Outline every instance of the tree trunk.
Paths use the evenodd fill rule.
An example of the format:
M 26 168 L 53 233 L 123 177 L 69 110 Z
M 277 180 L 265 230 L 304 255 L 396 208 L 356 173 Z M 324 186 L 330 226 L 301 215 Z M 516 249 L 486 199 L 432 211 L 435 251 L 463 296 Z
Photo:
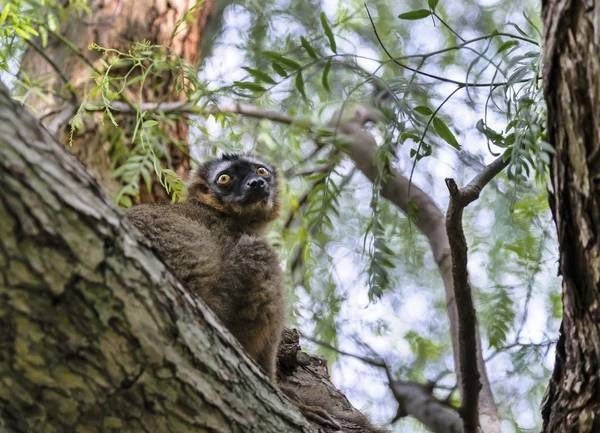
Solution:
M 548 111 L 547 141 L 553 145 L 556 152 L 552 159 L 551 176 L 553 191 L 550 201 L 558 233 L 560 256 L 560 272 L 563 277 L 563 321 L 557 349 L 555 368 L 543 404 L 544 432 L 600 432 L 600 401 L 598 397 L 600 373 L 600 167 L 600 52 L 600 3 L 586 3 L 576 0 L 546 0 L 542 3 L 544 24 L 544 88 Z
M 92 42 L 127 53 L 131 48 L 132 43 L 146 40 L 153 44 L 170 46 L 169 53 L 175 53 L 195 68 L 200 58 L 200 42 L 216 9 L 216 0 L 204 0 L 193 16 L 195 23 L 187 22 L 180 26 L 176 35 L 171 37 L 175 26 L 195 4 L 196 0 L 92 0 L 88 3 L 92 13 L 88 21 L 70 20 L 62 25 L 61 34 L 75 45 L 79 55 L 58 38 L 51 36 L 44 53 L 62 72 L 73 86 L 77 98 L 69 100 L 69 92 L 52 65 L 37 50 L 30 47 L 25 53 L 19 73 L 41 81 L 41 85 L 60 96 L 44 99 L 33 96 L 27 99 L 27 103 L 35 108 L 46 124 L 58 122 L 53 128 L 59 131 L 60 142 L 67 143 L 69 136 L 69 114 L 74 114 L 72 103 L 78 103 L 84 94 L 93 88 L 92 69 L 82 60 L 81 55 L 98 69 L 103 69 L 99 60 L 102 53 L 87 48 Z M 115 130 L 109 121 L 101 123 L 102 114 L 86 115 L 83 128 L 78 130 L 69 149 L 84 165 L 88 171 L 110 196 L 115 196 L 120 188 L 118 180 L 112 177 L 114 164 L 109 151 L 117 145 L 129 146 L 134 129 L 132 116 L 116 116 L 120 127 Z M 161 71 L 158 77 L 147 81 L 143 89 L 130 88 L 124 94 L 133 102 L 138 102 L 141 94 L 144 102 L 184 101 L 185 94 L 175 89 L 178 78 L 170 71 Z M 169 166 L 182 178 L 186 177 L 190 168 L 190 160 L 187 149 L 168 143 L 169 162 L 163 161 L 164 166 Z M 140 188 L 140 201 L 164 201 L 169 198 L 167 192 L 154 177 L 151 194 L 144 187 Z M 165 125 L 166 133 L 173 141 L 188 142 L 188 128 L 185 120 L 179 120 L 173 126 Z M 114 68 L 114 75 L 122 76 L 128 71 Z
M 202 432 L 328 432 L 309 423 L 250 358 L 202 301 L 190 295 L 170 274 L 135 229 L 74 158 L 10 98 L 7 90 L 0 84 L 0 330 L 0 432 L 137 432 L 169 433 Z M 324 362 L 300 352 L 297 338 L 288 331 L 279 355 L 281 382 L 317 386 L 333 399 L 337 407 L 351 414 L 355 411 L 326 378 Z M 343 432 L 366 433 L 366 429 L 342 420 Z

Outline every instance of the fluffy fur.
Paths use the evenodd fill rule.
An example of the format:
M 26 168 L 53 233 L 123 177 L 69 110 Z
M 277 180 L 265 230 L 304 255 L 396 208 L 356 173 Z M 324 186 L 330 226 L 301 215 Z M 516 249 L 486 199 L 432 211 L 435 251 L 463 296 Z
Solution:
M 184 202 L 170 205 L 138 205 L 127 210 L 126 214 L 134 224 L 150 241 L 156 253 L 188 289 L 201 297 L 248 352 L 265 370 L 274 382 L 276 353 L 283 329 L 286 309 L 284 284 L 278 256 L 262 234 L 268 223 L 277 217 L 279 209 L 277 172 L 267 163 L 251 155 L 226 155 L 220 159 L 208 162 L 193 172 L 188 188 L 188 197 Z M 224 173 L 233 178 L 228 185 L 220 185 L 217 178 Z M 269 176 L 257 176 L 257 167 L 264 167 L 269 171 Z M 250 184 L 258 179 L 263 181 L 258 192 Z

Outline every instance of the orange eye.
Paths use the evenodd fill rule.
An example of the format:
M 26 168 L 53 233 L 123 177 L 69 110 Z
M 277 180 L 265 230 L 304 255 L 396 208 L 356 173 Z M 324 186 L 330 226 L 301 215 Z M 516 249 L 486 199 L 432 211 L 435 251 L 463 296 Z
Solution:
M 264 167 L 258 167 L 256 171 L 256 172 L 259 176 L 264 177 L 269 175 L 269 171 Z
M 230 176 L 226 174 L 223 174 L 218 177 L 217 182 L 218 183 L 222 185 L 226 185 L 227 184 L 232 180 L 231 176 Z

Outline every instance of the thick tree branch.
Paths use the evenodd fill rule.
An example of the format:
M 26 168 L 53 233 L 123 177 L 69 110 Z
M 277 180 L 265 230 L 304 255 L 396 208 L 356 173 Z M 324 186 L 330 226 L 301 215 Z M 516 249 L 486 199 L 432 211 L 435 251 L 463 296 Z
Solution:
M 482 385 L 480 372 L 478 368 L 478 357 L 480 344 L 477 340 L 478 329 L 472 291 L 470 286 L 467 266 L 468 260 L 468 248 L 463 229 L 462 219 L 464 208 L 479 197 L 482 188 L 507 166 L 508 162 L 499 157 L 481 172 L 463 189 L 459 189 L 454 180 L 447 177 L 446 183 L 450 193 L 450 199 L 446 217 L 446 228 L 452 254 L 453 267 L 452 271 L 456 305 L 458 316 L 458 343 L 460 378 L 460 385 L 462 392 L 462 402 L 459 411 L 464 422 L 464 433 L 477 433 L 479 424 L 478 405 L 478 397 Z
M 464 422 L 464 433 L 476 433 L 478 429 L 478 397 L 481 386 L 480 375 L 477 364 L 478 345 L 476 339 L 477 323 L 472 294 L 468 279 L 467 262 L 467 245 L 462 226 L 463 204 L 464 198 L 453 179 L 445 179 L 450 192 L 450 200 L 447 212 L 446 226 L 452 253 L 453 271 L 453 278 L 456 306 L 458 313 L 458 341 L 459 363 L 457 367 L 460 371 L 460 383 L 462 402 L 459 411 Z
M 438 400 L 431 394 L 431 390 L 428 386 L 412 382 L 394 380 L 390 380 L 389 386 L 393 393 L 396 400 L 407 415 L 409 414 L 414 417 L 424 424 L 428 429 L 435 433 L 463 433 L 462 421 L 457 412 Z
M 5 87 L 0 87 L 0 330 L 0 418 L 5 432 L 38 431 L 40 426 L 53 431 L 119 431 L 186 432 L 190 431 L 241 432 L 324 432 L 306 421 L 281 392 L 277 390 L 210 311 L 176 281 L 129 222 L 78 163 L 38 123 L 11 99 Z M 343 431 L 366 431 L 354 426 Z

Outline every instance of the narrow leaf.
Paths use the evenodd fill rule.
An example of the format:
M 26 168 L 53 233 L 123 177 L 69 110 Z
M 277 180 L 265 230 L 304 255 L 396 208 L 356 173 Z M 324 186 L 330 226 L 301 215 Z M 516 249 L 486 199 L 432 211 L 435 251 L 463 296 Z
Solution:
M 329 81 L 328 77 L 331 66 L 332 59 L 330 58 L 327 63 L 323 71 L 322 78 L 322 83 L 326 90 L 330 91 Z
M 435 11 L 437 5 L 439 1 L 440 0 L 428 0 L 428 5 L 432 11 Z
M 461 148 L 459 144 L 454 135 L 448 127 L 442 120 L 437 117 L 433 118 L 433 125 L 435 130 L 440 137 L 450 145 L 458 150 Z
M 143 122 L 143 127 L 145 128 L 154 126 L 158 124 L 159 123 L 155 120 L 147 120 Z
M 267 74 L 266 73 L 259 70 L 247 67 L 242 67 L 242 69 L 246 70 L 249 74 L 258 80 L 264 82 L 271 84 L 276 84 L 276 82 Z
M 258 84 L 254 83 L 237 81 L 234 81 L 234 85 L 240 88 L 258 92 L 262 91 L 263 92 L 267 90 L 262 86 Z
M 0 16 L 0 24 L 4 23 L 7 17 L 11 7 L 11 5 L 10 3 L 6 3 L 1 15 Z
M 411 139 L 416 142 L 418 143 L 420 141 L 420 137 L 415 134 L 411 132 L 403 132 L 400 137 L 400 141 L 403 142 L 407 140 L 407 139 Z
M 50 31 L 55 32 L 59 30 L 59 25 L 58 20 L 55 14 L 51 13 L 50 12 L 47 16 L 47 21 L 48 27 Z
M 278 63 L 274 62 L 273 61 L 272 66 L 274 72 L 283 77 L 287 77 L 287 73 Z
M 427 17 L 431 15 L 433 13 L 429 10 L 423 9 L 418 9 L 420 10 L 415 10 L 410 12 L 404 13 L 399 15 L 398 18 L 406 20 L 419 20 Z
M 308 100 L 306 95 L 304 81 L 302 75 L 303 74 L 299 71 L 296 76 L 295 83 L 295 85 L 297 89 L 301 94 L 304 100 L 306 101 Z
M 425 106 L 418 106 L 414 108 L 414 111 L 425 116 L 429 116 L 433 114 L 433 111 L 427 107 Z
M 302 45 L 309 55 L 311 57 L 314 59 L 317 59 L 318 57 L 317 53 L 315 51 L 307 40 L 303 37 L 301 37 L 301 43 Z
M 262 53 L 267 57 L 279 63 L 284 66 L 294 69 L 300 69 L 301 65 L 295 60 L 291 58 L 284 56 L 279 53 L 271 51 L 266 51 Z
M 337 48 L 335 40 L 333 33 L 326 16 L 324 12 L 321 12 L 320 16 L 320 20 L 325 33 L 329 41 L 329 45 L 332 51 L 337 54 Z
M 501 53 L 501 52 L 509 50 L 511 48 L 519 45 L 519 42 L 515 40 L 510 40 L 503 43 L 502 43 L 498 49 L 497 53 Z
M 14 31 L 23 38 L 27 40 L 31 39 L 30 38 L 30 35 L 20 28 L 18 27 L 14 27 Z

